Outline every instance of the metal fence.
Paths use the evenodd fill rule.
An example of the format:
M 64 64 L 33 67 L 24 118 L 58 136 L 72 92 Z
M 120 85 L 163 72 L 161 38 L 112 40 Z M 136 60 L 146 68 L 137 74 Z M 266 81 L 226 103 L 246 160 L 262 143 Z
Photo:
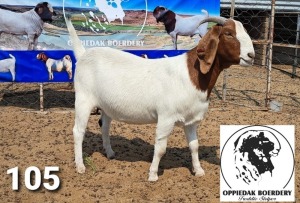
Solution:
M 264 108 L 269 107 L 272 102 L 276 104 L 284 103 L 286 105 L 292 107 L 291 113 L 296 109 L 300 109 L 300 91 L 299 52 L 300 8 L 300 0 L 281 1 L 277 0 L 221 0 L 221 16 L 233 18 L 242 22 L 252 39 L 255 47 L 256 56 L 254 65 L 255 69 L 251 71 L 236 69 L 229 69 L 221 75 L 214 90 L 214 97 L 219 101 L 233 102 L 238 105 L 250 106 L 251 109 L 257 107 Z M 0 106 L 15 106 L 25 109 L 43 110 L 46 109 L 73 109 L 75 96 L 72 84 L 67 83 L 61 84 L 36 84 L 2 83 L 0 86 Z M 236 79 L 239 83 L 233 83 Z
M 281 84 L 282 88 L 288 85 L 294 85 L 299 87 L 299 80 L 300 76 L 299 71 L 299 55 L 298 48 L 300 48 L 299 43 L 300 17 L 300 1 L 259 0 L 261 1 L 249 0 L 221 0 L 221 16 L 228 17 L 241 21 L 251 37 L 254 44 L 256 55 L 254 66 L 262 68 L 255 73 L 247 76 L 247 77 L 264 80 L 266 85 L 260 87 L 260 92 L 265 92 L 264 107 L 269 107 L 271 102 L 275 103 L 277 85 Z M 222 97 L 224 101 L 228 98 L 226 96 L 230 90 L 229 85 L 230 76 L 228 77 L 228 72 L 225 70 L 222 88 L 223 93 Z M 279 79 L 278 76 L 272 77 L 272 72 L 280 70 L 280 73 L 285 74 L 294 79 L 291 80 Z M 299 90 L 297 89 L 289 93 L 285 92 L 285 97 L 289 97 L 289 94 L 296 95 Z M 295 105 L 299 107 L 299 101 L 297 98 Z M 254 105 L 263 106 L 261 102 L 253 104 Z
M 0 83 L 0 108 L 5 106 L 10 107 L 17 107 L 24 111 L 42 111 L 46 110 L 61 111 L 70 110 L 74 108 L 75 95 L 72 83 L 47 83 L 43 84 L 37 83 Z

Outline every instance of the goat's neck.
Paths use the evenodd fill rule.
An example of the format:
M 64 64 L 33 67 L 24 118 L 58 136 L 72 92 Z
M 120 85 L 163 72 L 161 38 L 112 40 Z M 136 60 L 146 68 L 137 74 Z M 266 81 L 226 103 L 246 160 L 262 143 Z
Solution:
M 211 67 L 209 72 L 205 74 L 201 73 L 200 68 L 200 63 L 196 54 L 196 49 L 194 49 L 189 52 L 188 53 L 188 64 L 189 74 L 192 82 L 196 87 L 199 90 L 203 91 L 207 91 L 207 99 L 209 99 L 209 97 L 218 77 L 224 68 L 220 63 L 220 60 L 216 57 Z

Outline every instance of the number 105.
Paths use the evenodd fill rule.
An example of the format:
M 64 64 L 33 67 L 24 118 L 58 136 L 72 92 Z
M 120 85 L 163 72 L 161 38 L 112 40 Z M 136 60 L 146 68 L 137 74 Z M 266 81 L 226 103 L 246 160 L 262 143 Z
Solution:
M 42 182 L 41 173 L 40 169 L 34 166 L 29 166 L 25 171 L 24 177 L 25 181 L 25 185 L 27 189 L 32 190 L 36 190 L 40 187 Z M 55 174 L 51 174 L 51 172 L 57 172 L 59 171 L 59 167 L 55 166 L 48 166 L 50 167 L 45 167 L 44 174 L 44 180 L 52 181 L 53 183 L 51 184 L 47 182 L 48 183 L 43 183 L 43 186 L 48 190 L 55 190 L 59 187 L 60 183 L 60 181 L 59 177 Z M 18 190 L 19 188 L 19 172 L 18 167 L 15 167 L 8 170 L 7 169 L 7 174 L 12 174 L 12 190 Z M 30 180 L 33 179 L 33 181 Z

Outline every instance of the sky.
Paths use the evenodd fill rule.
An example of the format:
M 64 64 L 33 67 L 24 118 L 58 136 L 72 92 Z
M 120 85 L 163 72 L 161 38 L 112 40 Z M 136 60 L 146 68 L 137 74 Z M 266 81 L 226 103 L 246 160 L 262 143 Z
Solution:
M 219 15 L 220 11 L 220 0 L 123 0 L 121 4 L 124 10 L 146 10 L 146 1 L 147 1 L 148 11 L 153 11 L 156 6 L 164 6 L 178 14 L 193 14 L 193 15 L 201 13 L 201 9 L 205 9 L 209 11 L 210 15 Z M 65 0 L 65 6 L 68 7 L 83 7 L 87 8 L 86 5 L 88 3 L 90 8 L 94 8 L 95 4 L 95 0 Z M 34 6 L 42 0 L 1 0 L 0 4 L 17 5 L 27 5 Z M 47 1 L 53 5 L 51 6 L 56 6 L 61 7 L 63 0 L 49 0 Z M 113 1 L 115 0 L 105 0 L 107 1 Z

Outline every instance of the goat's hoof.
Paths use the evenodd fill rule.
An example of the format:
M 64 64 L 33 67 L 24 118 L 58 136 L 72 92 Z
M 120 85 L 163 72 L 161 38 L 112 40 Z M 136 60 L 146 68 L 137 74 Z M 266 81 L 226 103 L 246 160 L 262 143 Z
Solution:
M 112 150 L 108 150 L 110 151 L 106 151 L 106 155 L 108 159 L 114 159 L 115 157 L 115 152 Z
M 82 166 L 77 166 L 76 168 L 77 172 L 81 174 L 85 173 L 85 171 L 86 169 L 84 165 L 80 165 Z
M 201 168 L 202 169 L 198 169 L 196 172 L 195 170 L 195 176 L 200 177 L 205 175 L 205 171 Z
M 157 173 L 149 173 L 149 176 L 148 181 L 150 182 L 154 182 L 158 180 L 158 177 Z

